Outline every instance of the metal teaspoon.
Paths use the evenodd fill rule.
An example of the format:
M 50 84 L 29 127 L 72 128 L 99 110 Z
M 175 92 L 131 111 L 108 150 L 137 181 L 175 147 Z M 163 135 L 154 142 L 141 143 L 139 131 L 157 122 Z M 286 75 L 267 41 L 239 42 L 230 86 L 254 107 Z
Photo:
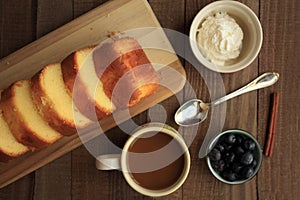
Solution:
M 270 86 L 276 83 L 279 78 L 279 74 L 275 72 L 268 72 L 263 74 L 249 83 L 243 87 L 223 97 L 211 102 L 212 103 L 204 103 L 202 100 L 198 99 L 193 99 L 188 101 L 178 108 L 178 109 L 175 114 L 175 121 L 178 125 L 183 126 L 190 126 L 198 124 L 204 121 L 207 117 L 209 108 L 220 104 L 228 100 L 245 93 Z

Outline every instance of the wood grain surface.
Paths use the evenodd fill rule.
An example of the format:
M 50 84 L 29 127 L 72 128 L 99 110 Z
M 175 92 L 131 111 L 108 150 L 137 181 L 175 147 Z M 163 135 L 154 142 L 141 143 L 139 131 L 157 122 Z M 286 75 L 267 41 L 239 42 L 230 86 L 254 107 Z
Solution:
M 15 80 L 19 80 L 33 76 L 36 71 L 41 69 L 45 64 L 60 61 L 62 57 L 67 55 L 76 49 L 99 43 L 106 39 L 108 34 L 114 30 L 122 32 L 122 37 L 134 37 L 144 49 L 156 72 L 158 78 L 159 86 L 156 92 L 128 110 L 117 110 L 111 115 L 103 119 L 98 123 L 93 124 L 79 134 L 64 138 L 46 148 L 31 152 L 7 163 L 0 163 L 0 188 L 1 188 L 14 181 L 56 159 L 95 137 L 100 134 L 118 125 L 164 100 L 181 90 L 184 86 L 185 82 L 185 72 L 175 53 L 159 24 L 148 4 L 147 1 L 130 0 L 132 1 L 117 0 L 119 1 L 111 1 L 100 7 L 48 34 L 33 43 L 6 57 L 1 60 L 0 77 L 2 81 L 0 87 L 4 89 Z M 131 8 L 135 8 L 135 12 L 130 14 L 128 12 Z M 136 18 L 137 15 L 142 15 L 144 17 Z M 129 30 L 139 28 L 138 30 L 131 31 Z M 115 21 L 122 21 L 117 23 L 112 23 Z
M 190 98 L 194 91 L 200 99 L 208 101 L 215 95 L 219 94 L 219 87 L 214 81 L 220 75 L 207 69 L 200 64 L 195 66 L 182 58 L 181 61 L 185 68 L 188 83 L 193 87 L 185 87 L 179 94 L 168 99 L 150 109 L 136 116 L 131 120 L 140 125 L 150 121 L 153 115 L 180 130 L 186 140 L 191 143 L 189 148 L 192 158 L 192 164 L 189 176 L 184 185 L 174 193 L 160 199 L 268 199 L 298 199 L 300 195 L 300 159 L 298 155 L 300 150 L 299 114 L 300 86 L 299 53 L 300 2 L 296 0 L 283 1 L 279 0 L 240 0 L 251 8 L 260 19 L 264 34 L 263 46 L 257 59 L 249 66 L 243 70 L 230 74 L 221 74 L 226 93 L 233 91 L 266 71 L 276 71 L 280 73 L 280 81 L 273 86 L 259 91 L 249 93 L 229 101 L 226 105 L 226 117 L 222 129 L 239 128 L 251 132 L 263 147 L 267 127 L 270 98 L 270 94 L 275 91 L 280 93 L 280 101 L 274 152 L 272 158 L 264 157 L 261 168 L 257 176 L 248 183 L 233 186 L 224 184 L 215 179 L 209 171 L 204 160 L 198 158 L 198 153 L 206 132 L 209 128 L 211 120 L 215 120 L 214 124 L 217 128 L 223 124 L 222 120 L 209 119 L 198 127 L 180 128 L 174 123 L 173 115 L 180 102 Z M 119 171 L 97 171 L 94 166 L 94 157 L 82 146 L 0 190 L 0 199 L 20 199 L 24 200 L 57 199 L 152 199 L 141 195 L 131 189 Z M 96 7 L 103 4 L 104 0 L 22 0 L 24 1 L 12 0 L 8 1 L 0 1 L 0 57 L 4 57 Z M 148 0 L 150 5 L 157 17 L 162 27 L 171 29 L 188 35 L 193 16 L 212 0 Z M 109 144 L 103 143 L 100 148 L 97 143 L 108 137 L 116 147 L 122 148 L 128 136 L 119 126 L 108 131 L 90 142 L 102 154 L 113 153 Z M 183 46 L 186 56 L 192 54 L 187 44 Z M 208 91 L 208 85 L 213 85 L 214 91 Z

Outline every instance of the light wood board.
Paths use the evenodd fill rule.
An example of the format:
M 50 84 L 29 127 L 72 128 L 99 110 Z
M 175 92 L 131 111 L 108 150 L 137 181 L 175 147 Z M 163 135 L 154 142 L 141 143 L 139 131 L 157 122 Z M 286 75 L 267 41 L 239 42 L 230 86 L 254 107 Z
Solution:
M 93 44 L 97 44 L 107 39 L 109 34 L 113 32 L 119 33 L 123 36 L 132 36 L 136 38 L 144 49 L 151 62 L 152 62 L 159 78 L 159 87 L 156 93 L 151 96 L 129 110 L 130 115 L 128 115 L 128 110 L 118 111 L 113 115 L 101 120 L 99 124 L 104 132 L 140 113 L 171 96 L 181 90 L 185 83 L 185 72 L 182 66 L 172 48 L 167 38 L 162 31 L 158 22 L 147 1 L 143 0 L 113 0 L 89 12 L 34 42 L 26 46 L 12 54 L 0 60 L 0 89 L 4 89 L 17 80 L 30 78 L 47 64 L 52 63 L 59 62 L 69 54 L 76 50 Z M 66 137 L 51 145 L 38 151 L 28 153 L 7 163 L 0 163 L 0 188 L 1 188 L 50 162 L 81 145 L 83 139 L 87 141 L 99 134 L 99 130 L 91 125 L 84 133 L 80 139 L 77 135 Z

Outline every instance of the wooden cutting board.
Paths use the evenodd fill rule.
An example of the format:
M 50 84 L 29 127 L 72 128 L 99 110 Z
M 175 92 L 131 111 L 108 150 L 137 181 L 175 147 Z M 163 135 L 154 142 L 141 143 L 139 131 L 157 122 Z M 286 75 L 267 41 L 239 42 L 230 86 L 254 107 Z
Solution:
M 24 79 L 28 79 L 47 64 L 52 63 L 59 62 L 69 54 L 76 50 L 93 44 L 97 44 L 107 39 L 112 32 L 119 33 L 123 36 L 132 36 L 139 41 L 153 65 L 158 75 L 160 85 L 157 92 L 129 110 L 130 116 L 127 111 L 117 111 L 114 116 L 119 119 L 118 123 L 123 122 L 167 98 L 171 96 L 182 89 L 185 83 L 185 72 L 163 31 L 160 29 L 160 25 L 146 0 L 115 0 L 106 3 L 45 36 L 10 55 L 0 61 L 0 89 L 4 89 L 16 80 Z M 37 169 L 81 145 L 82 141 L 77 134 L 70 137 L 65 137 L 57 142 L 41 150 L 29 153 L 22 156 L 7 163 L 0 163 L 0 188 L 1 188 Z M 112 115 L 98 122 L 104 132 L 117 125 Z M 91 126 L 84 133 L 82 138 L 87 141 L 98 135 L 99 131 Z

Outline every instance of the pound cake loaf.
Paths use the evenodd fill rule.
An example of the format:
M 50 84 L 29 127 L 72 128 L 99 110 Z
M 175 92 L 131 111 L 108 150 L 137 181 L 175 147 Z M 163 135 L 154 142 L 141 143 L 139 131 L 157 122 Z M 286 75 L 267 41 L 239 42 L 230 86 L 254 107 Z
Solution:
M 42 117 L 39 113 L 32 99 L 29 80 L 22 80 L 14 83 L 8 88 L 4 90 L 2 94 L 2 98 L 0 104 L 0 109 L 2 110 L 4 118 L 17 141 L 33 149 L 43 147 L 48 145 L 60 139 L 62 135 L 50 127 L 46 121 Z
M 73 108 L 72 98 L 67 89 L 64 83 L 62 75 L 61 66 L 60 62 L 55 64 L 50 64 L 45 67 L 39 72 L 31 79 L 31 90 L 34 102 L 45 120 L 47 121 L 49 125 L 62 134 L 68 136 L 74 134 L 78 130 L 75 128 L 81 129 L 86 127 L 92 122 L 78 111 L 76 107 Z
M 76 51 L 71 54 L 60 63 L 50 64 L 46 66 L 29 80 L 21 80 L 16 82 L 2 92 L 2 97 L 0 101 L 0 161 L 6 161 L 12 158 L 17 157 L 25 153 L 31 149 L 41 148 L 51 144 L 63 137 L 74 134 L 78 128 L 84 128 L 93 123 L 92 121 L 100 120 L 111 114 L 117 109 L 122 109 L 134 106 L 142 100 L 155 92 L 158 87 L 158 78 L 154 69 L 142 48 L 134 38 L 127 37 L 116 39 L 112 42 L 106 43 L 99 47 L 93 46 Z
M 83 49 L 74 52 L 62 61 L 62 68 L 63 78 L 66 85 L 69 91 L 73 98 L 74 103 L 83 114 L 92 120 L 100 120 L 104 117 L 112 113 L 115 109 L 115 105 L 111 101 L 104 91 L 102 82 L 98 78 L 96 74 L 93 61 L 91 52 L 94 50 L 95 46 L 94 46 Z
M 0 156 L 0 162 L 6 162 L 12 159 L 24 154 L 29 151 L 29 148 L 18 142 L 13 135 L 4 119 L 3 120 L 2 110 L 0 110 Z M 1 98 L 1 91 L 0 93 L 0 100 Z
M 134 38 L 128 37 L 118 39 L 113 42 L 104 44 L 98 48 L 93 53 L 93 58 L 98 76 L 103 84 L 105 93 L 118 108 L 126 108 L 131 107 L 139 102 L 146 97 L 154 93 L 158 86 L 158 79 L 154 69 L 142 48 Z

